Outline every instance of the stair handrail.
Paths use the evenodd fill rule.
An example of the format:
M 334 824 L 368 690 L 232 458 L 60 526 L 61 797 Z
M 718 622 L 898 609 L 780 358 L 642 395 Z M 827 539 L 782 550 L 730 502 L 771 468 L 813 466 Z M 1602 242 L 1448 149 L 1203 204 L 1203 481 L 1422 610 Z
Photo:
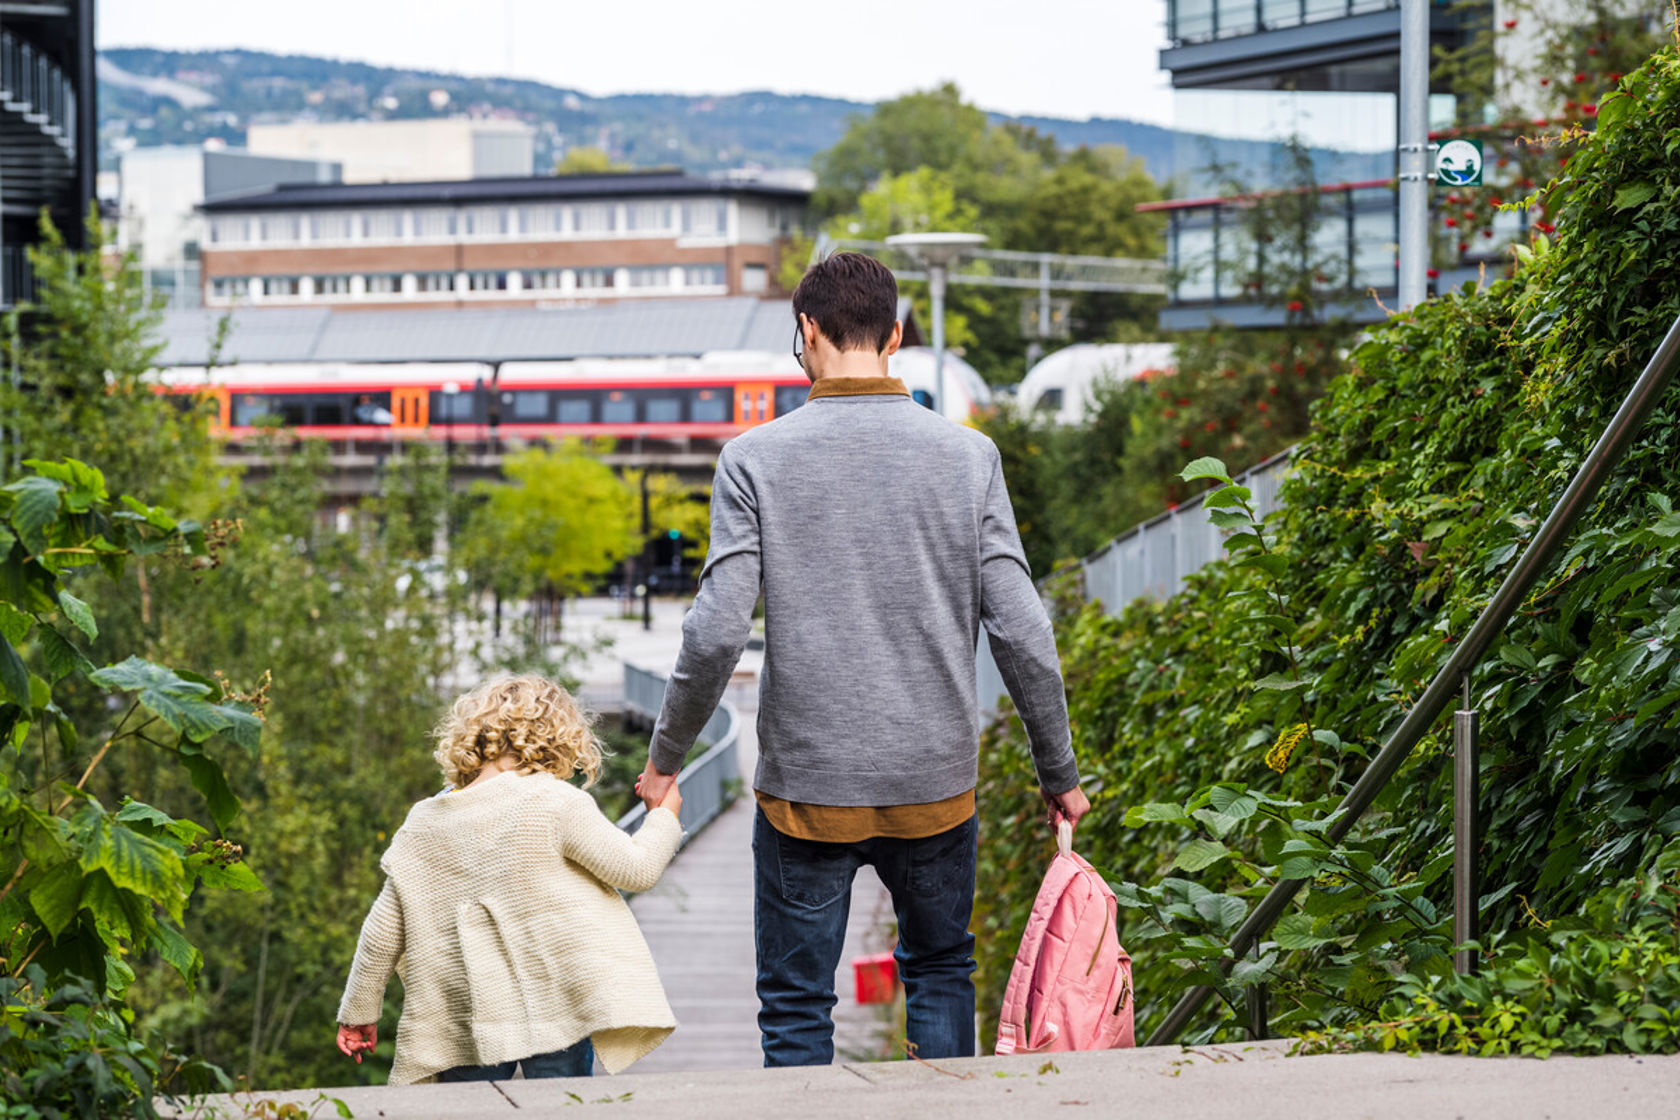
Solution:
M 1565 541 L 1581 515 L 1660 400 L 1680 361 L 1680 322 L 1677 318 L 1552 510 L 1470 630 L 1332 814 L 1326 834 L 1330 844 L 1339 842 L 1381 793 L 1419 741 L 1438 718 Z M 1307 879 L 1280 879 L 1255 907 L 1230 940 L 1231 956 L 1219 962 L 1221 971 L 1227 974 L 1235 961 L 1247 955 L 1278 920 Z M 1171 1043 L 1213 994 L 1213 987 L 1204 983 L 1186 992 L 1148 1039 L 1146 1046 Z

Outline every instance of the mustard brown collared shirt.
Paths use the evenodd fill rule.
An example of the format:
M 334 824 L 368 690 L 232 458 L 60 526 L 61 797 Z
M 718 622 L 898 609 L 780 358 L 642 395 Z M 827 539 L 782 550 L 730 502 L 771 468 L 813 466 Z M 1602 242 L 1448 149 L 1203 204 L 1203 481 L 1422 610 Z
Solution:
M 731 440 L 721 452 L 713 484 L 711 546 L 649 750 L 654 766 L 667 774 L 678 769 L 721 696 L 749 633 L 754 605 L 762 593 L 765 607 L 765 663 L 760 679 L 759 760 L 752 786 L 773 825 L 830 839 L 879 828 L 943 831 L 972 814 L 979 756 L 974 647 L 982 628 L 1026 728 L 1040 783 L 1053 794 L 1078 784 L 1055 640 L 1023 554 L 995 446 L 984 435 L 915 404 L 897 378 L 847 378 L 818 380 L 805 406 Z

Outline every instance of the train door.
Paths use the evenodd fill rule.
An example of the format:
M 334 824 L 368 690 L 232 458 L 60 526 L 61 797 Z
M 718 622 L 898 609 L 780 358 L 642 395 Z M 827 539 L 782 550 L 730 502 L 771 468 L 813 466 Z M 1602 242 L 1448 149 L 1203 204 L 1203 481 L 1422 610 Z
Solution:
M 735 386 L 735 423 L 742 427 L 749 427 L 764 423 L 772 419 L 773 386 L 768 383 L 742 383 Z
M 429 390 L 422 388 L 399 388 L 392 389 L 393 429 L 422 429 L 427 426 L 428 418 Z

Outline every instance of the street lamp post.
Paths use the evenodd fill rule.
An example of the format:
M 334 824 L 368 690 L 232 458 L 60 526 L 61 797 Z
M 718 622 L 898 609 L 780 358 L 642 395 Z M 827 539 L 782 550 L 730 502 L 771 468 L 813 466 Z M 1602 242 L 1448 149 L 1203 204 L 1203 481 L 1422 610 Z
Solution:
M 452 468 L 453 440 L 453 429 L 456 407 L 456 400 L 460 390 L 460 384 L 454 381 L 447 381 L 441 387 L 445 414 L 445 436 L 446 472 Z
M 888 236 L 886 243 L 909 254 L 927 270 L 930 291 L 937 408 L 941 414 L 949 416 L 944 377 L 944 352 L 945 346 L 944 301 L 947 271 L 951 265 L 963 252 L 983 245 L 987 239 L 983 234 L 956 232 L 927 232 Z

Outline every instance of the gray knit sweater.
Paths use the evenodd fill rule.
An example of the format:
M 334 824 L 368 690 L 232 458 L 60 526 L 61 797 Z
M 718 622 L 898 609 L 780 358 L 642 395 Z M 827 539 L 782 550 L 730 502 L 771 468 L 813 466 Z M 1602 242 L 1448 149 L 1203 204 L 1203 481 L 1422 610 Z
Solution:
M 721 696 L 747 639 L 755 602 L 764 597 L 765 659 L 761 677 L 755 789 L 784 800 L 835 806 L 885 806 L 938 801 L 975 788 L 978 756 L 975 650 L 981 625 L 1028 735 L 1041 785 L 1056 794 L 1078 783 L 1052 626 L 1029 574 L 996 449 L 988 438 L 915 404 L 894 379 L 872 379 L 866 395 L 826 395 L 821 383 L 806 406 L 730 441 L 719 456 L 712 493 L 710 549 L 651 744 L 651 761 L 664 774 L 677 771 Z

